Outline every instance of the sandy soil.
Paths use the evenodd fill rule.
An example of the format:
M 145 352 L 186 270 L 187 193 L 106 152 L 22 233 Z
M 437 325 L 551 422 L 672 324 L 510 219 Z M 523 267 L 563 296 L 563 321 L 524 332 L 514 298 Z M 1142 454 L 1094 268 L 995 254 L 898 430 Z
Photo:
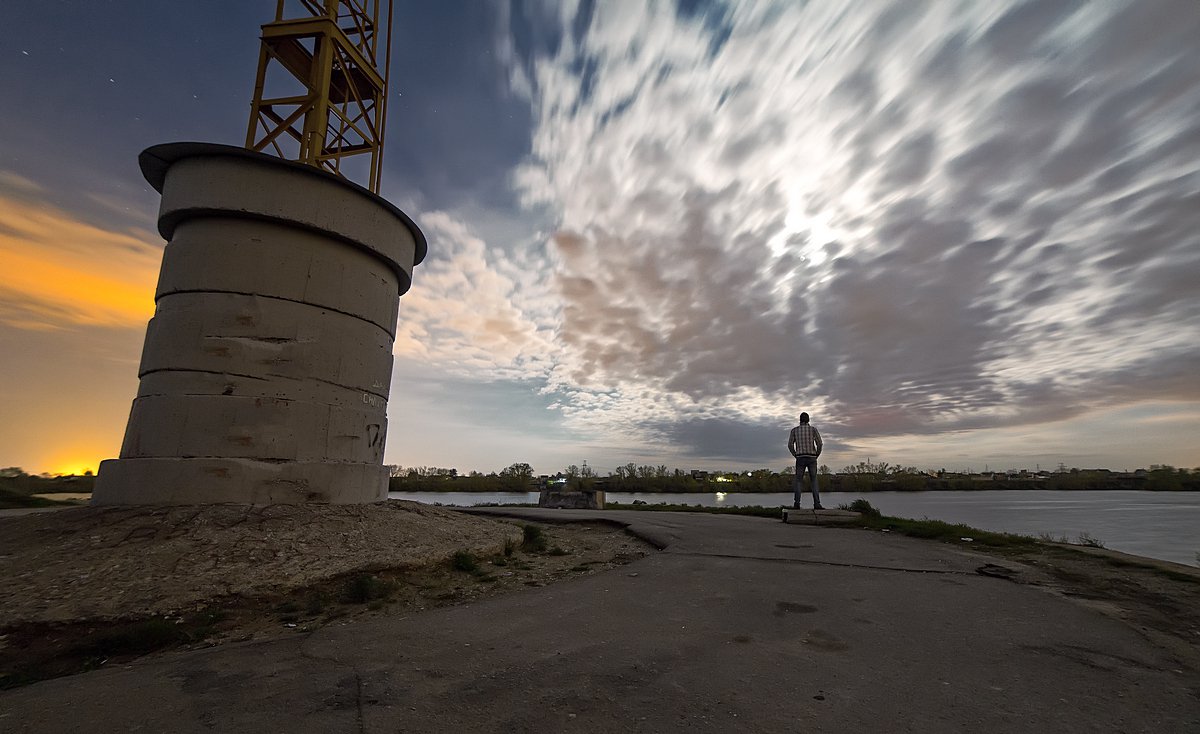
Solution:
M 84 507 L 4 519 L 0 528 L 0 615 L 3 624 L 137 617 L 179 611 L 219 597 L 272 594 L 364 568 L 426 565 L 443 560 L 456 550 L 485 553 L 501 551 L 506 540 L 520 540 L 520 530 L 514 526 L 416 503 L 396 502 L 377 505 L 280 505 L 261 507 L 226 505 L 154 508 Z
M 393 501 L 375 506 L 302 505 L 135 508 L 77 508 L 0 518 L 0 688 L 78 671 L 164 649 L 197 646 L 301 632 L 348 616 L 414 610 L 457 603 L 611 568 L 645 555 L 651 547 L 608 525 L 537 526 L 545 539 L 539 544 L 523 544 L 523 523 L 478 517 L 415 502 Z M 456 566 L 451 561 L 455 553 L 470 555 Z
M 85 504 L 91 499 L 91 493 L 84 493 L 58 492 L 56 493 L 49 493 L 35 494 L 31 496 L 39 498 L 62 502 L 71 502 Z

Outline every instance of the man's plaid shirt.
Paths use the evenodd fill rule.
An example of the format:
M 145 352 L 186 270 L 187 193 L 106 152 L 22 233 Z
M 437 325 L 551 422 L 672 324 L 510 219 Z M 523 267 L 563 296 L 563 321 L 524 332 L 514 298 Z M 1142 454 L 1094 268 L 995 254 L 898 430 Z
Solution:
M 793 455 L 815 457 L 821 453 L 823 445 L 821 437 L 817 429 L 809 424 L 801 424 L 792 429 L 789 439 L 789 449 Z

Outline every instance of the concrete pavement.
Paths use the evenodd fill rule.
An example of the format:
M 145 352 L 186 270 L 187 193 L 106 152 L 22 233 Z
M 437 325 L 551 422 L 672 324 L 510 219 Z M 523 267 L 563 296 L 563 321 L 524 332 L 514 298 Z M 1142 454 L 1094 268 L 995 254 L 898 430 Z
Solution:
M 994 559 L 950 547 L 886 534 L 797 525 L 757 518 L 675 513 L 487 508 L 475 511 L 540 519 L 603 519 L 628 526 L 664 550 L 613 571 L 466 605 L 330 625 L 305 636 L 171 654 L 131 666 L 54 680 L 0 694 L 0 731 L 12 732 L 166 731 L 411 732 L 809 731 L 1036 732 L 1200 732 L 1200 676 L 1126 625 L 1043 589 L 979 574 L 975 569 Z

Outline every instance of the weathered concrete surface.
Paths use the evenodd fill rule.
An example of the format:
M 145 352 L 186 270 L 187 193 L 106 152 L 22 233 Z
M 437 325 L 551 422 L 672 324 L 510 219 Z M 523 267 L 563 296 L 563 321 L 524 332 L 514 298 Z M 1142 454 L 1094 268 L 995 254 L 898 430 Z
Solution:
M 540 492 L 538 506 L 545 508 L 574 509 L 603 509 L 605 505 L 605 492 L 596 490 L 570 491 L 544 489 Z
M 833 509 L 818 509 L 806 508 L 800 509 L 784 506 L 781 510 L 781 520 L 785 523 L 792 524 L 829 525 L 855 522 L 859 517 L 859 513 L 845 510 Z
M 0 694 L 0 727 L 7 732 L 162 731 L 327 731 L 598 732 L 728 731 L 1107 732 L 1196 732 L 1200 726 L 1197 669 L 1148 642 L 1134 629 L 1082 605 L 1038 588 L 975 573 L 990 557 L 892 535 L 783 524 L 777 520 L 697 514 L 488 508 L 484 513 L 542 519 L 580 517 L 628 524 L 666 549 L 614 572 L 463 606 L 329 627 L 305 636 L 166 656 L 151 662 L 55 680 Z
M 156 312 L 148 326 L 139 373 L 141 383 L 132 408 L 119 460 L 102 462 L 92 502 L 98 505 L 131 504 L 171 505 L 228 502 L 260 505 L 303 502 L 368 503 L 386 499 L 387 475 L 382 465 L 398 299 L 410 286 L 413 267 L 423 259 L 427 247 L 419 229 L 398 209 L 364 189 L 314 169 L 228 146 L 176 144 L 150 148 L 140 158 L 146 177 L 162 194 L 158 229 L 168 241 L 156 294 Z

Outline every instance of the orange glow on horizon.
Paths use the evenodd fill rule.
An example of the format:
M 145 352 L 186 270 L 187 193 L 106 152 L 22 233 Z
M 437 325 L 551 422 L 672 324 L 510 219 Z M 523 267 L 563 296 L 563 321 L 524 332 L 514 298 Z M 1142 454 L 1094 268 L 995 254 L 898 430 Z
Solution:
M 53 475 L 83 475 L 89 471 L 95 474 L 102 460 L 108 458 L 103 450 L 96 451 L 95 447 L 87 448 L 81 445 L 83 441 L 76 441 L 71 445 L 67 446 L 60 452 L 55 452 L 46 456 L 43 466 L 50 467 L 45 469 L 26 468 L 28 473 L 39 473 L 44 472 Z
M 59 476 L 82 476 L 89 472 L 94 475 L 96 473 L 99 461 L 94 462 L 73 462 L 63 467 L 51 471 L 48 473 Z
M 108 230 L 81 221 L 49 205 L 23 202 L 0 196 L 0 322 L 22 329 L 46 330 L 79 325 L 115 327 L 142 327 L 154 312 L 153 296 L 161 258 L 161 249 L 136 236 Z
M 7 338 L 1 348 L 8 350 L 0 393 L 0 411 L 7 419 L 0 427 L 0 466 L 19 466 L 29 474 L 76 475 L 97 471 L 101 460 L 117 454 L 136 381 L 136 344 L 154 310 L 154 292 L 162 255 L 162 242 L 153 232 L 131 229 L 120 231 L 84 221 L 80 216 L 36 198 L 41 190 L 32 184 L 20 187 L 21 196 L 0 191 L 0 328 Z

